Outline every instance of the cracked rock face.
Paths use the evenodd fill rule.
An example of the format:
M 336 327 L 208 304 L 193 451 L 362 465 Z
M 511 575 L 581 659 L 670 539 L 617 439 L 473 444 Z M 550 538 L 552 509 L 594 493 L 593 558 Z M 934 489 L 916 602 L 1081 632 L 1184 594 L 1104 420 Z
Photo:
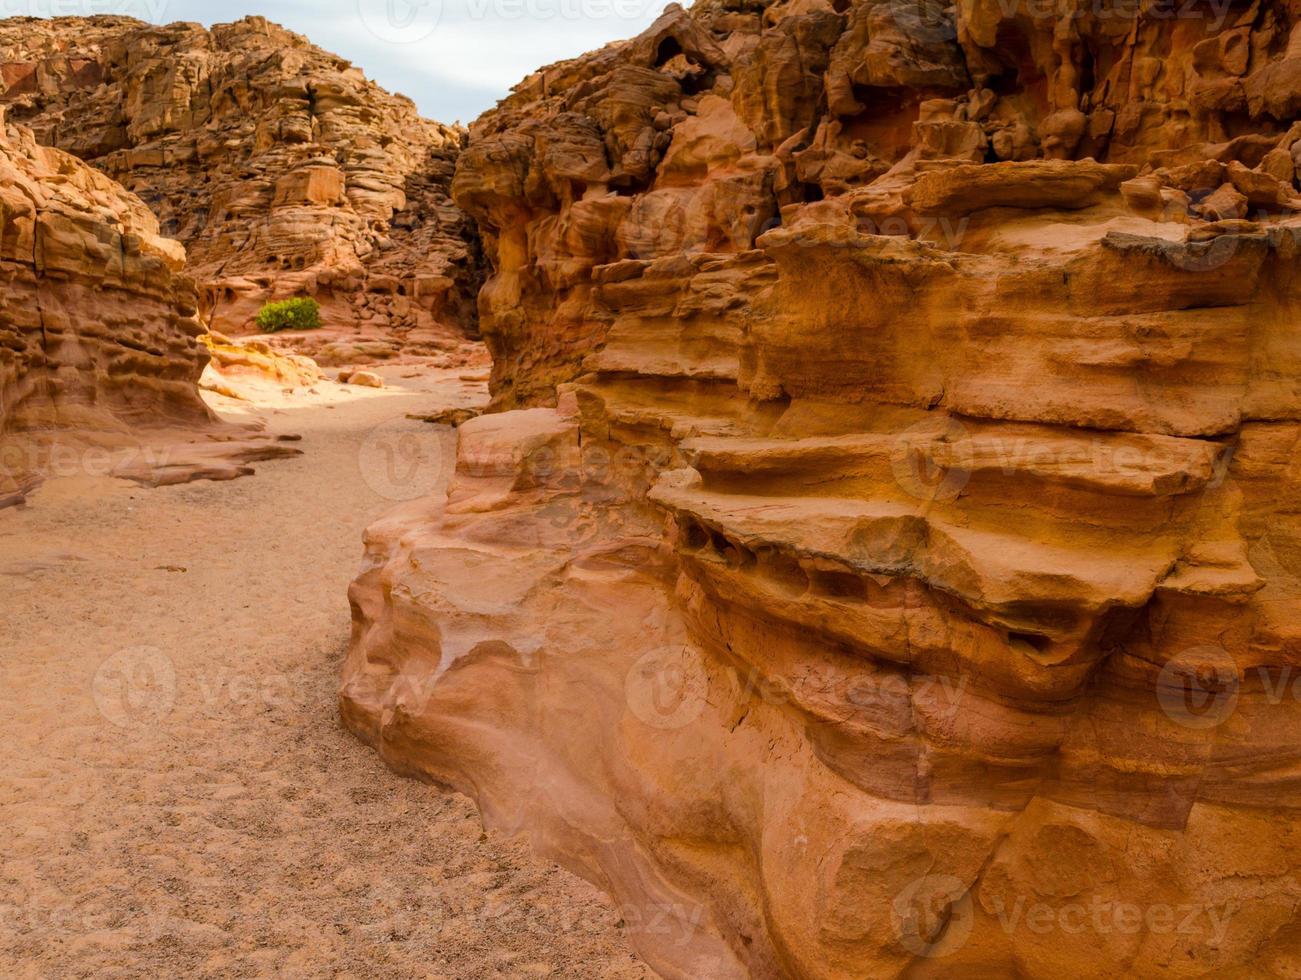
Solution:
M 480 296 L 481 328 L 494 356 L 495 413 L 461 423 L 450 491 L 405 506 L 370 529 L 341 696 L 344 720 L 395 767 L 469 792 L 494 824 L 528 831 L 540 849 L 606 888 L 620 903 L 638 948 L 666 977 L 1293 976 L 1301 969 L 1297 836 L 1301 755 L 1301 524 L 1296 505 L 1301 408 L 1297 342 L 1301 53 L 1295 7 L 1266 2 L 1158 16 L 1077 5 L 700 2 L 688 13 L 673 7 L 643 36 L 540 71 L 473 127 L 453 184 L 457 201 L 478 220 L 493 272 Z
M 78 155 L 137 193 L 158 213 L 164 231 L 185 245 L 205 316 L 216 330 L 252 331 L 252 318 L 266 299 L 293 295 L 314 295 L 324 306 L 326 321 L 417 352 L 473 330 L 478 261 L 473 227 L 447 193 L 464 132 L 422 119 L 408 98 L 387 94 L 346 61 L 257 16 L 208 29 L 182 22 L 161 27 L 122 17 L 15 19 L 0 22 L 0 102 L 9 106 L 10 118 L 31 126 L 40 141 Z

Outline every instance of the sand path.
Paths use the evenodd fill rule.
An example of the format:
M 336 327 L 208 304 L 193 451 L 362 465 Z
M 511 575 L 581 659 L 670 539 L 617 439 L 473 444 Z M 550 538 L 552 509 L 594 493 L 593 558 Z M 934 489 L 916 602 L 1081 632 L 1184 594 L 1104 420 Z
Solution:
M 349 629 L 346 589 L 359 564 L 362 528 L 394 504 L 395 489 L 373 471 L 397 432 L 431 440 L 436 429 L 403 416 L 447 405 L 459 388 L 453 372 L 435 381 L 386 373 L 403 391 L 333 393 L 339 402 L 272 414 L 271 430 L 302 433 L 302 458 L 261 464 L 252 479 L 147 490 L 119 481 L 80 475 L 52 481 L 22 510 L 0 511 L 0 905 L 0 976 L 218 975 L 637 978 L 651 976 L 628 952 L 616 913 L 586 884 L 529 856 L 522 844 L 485 835 L 469 802 L 391 774 L 336 721 L 335 684 Z

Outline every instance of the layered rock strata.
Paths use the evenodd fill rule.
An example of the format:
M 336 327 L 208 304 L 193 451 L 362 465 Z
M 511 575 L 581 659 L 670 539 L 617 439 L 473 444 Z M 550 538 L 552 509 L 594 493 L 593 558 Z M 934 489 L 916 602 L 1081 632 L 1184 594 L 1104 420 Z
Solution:
M 528 831 L 539 848 L 604 887 L 621 903 L 639 949 L 665 976 L 847 978 L 903 976 L 1294 976 L 1301 968 L 1301 864 L 1294 847 L 1301 807 L 1301 703 L 1291 685 L 1301 661 L 1301 540 L 1295 448 L 1301 435 L 1297 162 L 1301 157 L 1299 12 L 1279 2 L 1155 11 L 1081 5 L 705 2 L 672 9 L 640 38 L 540 71 L 473 127 L 453 190 L 479 222 L 493 273 L 479 299 L 498 413 L 463 422 L 450 491 L 399 510 L 370 529 L 341 696 L 343 719 L 393 766 L 472 794 L 492 824 Z
M 199 282 L 204 318 L 220 331 L 247 332 L 260 305 L 269 298 L 311 294 L 323 304 L 328 325 L 362 333 L 371 344 L 418 352 L 443 350 L 448 338 L 472 334 L 479 275 L 474 228 L 447 193 L 464 132 L 422 119 L 409 99 L 382 90 L 346 61 L 257 16 L 207 29 L 193 22 L 156 26 L 123 17 L 15 19 L 0 22 L 0 100 L 44 142 L 87 160 L 140 195 L 156 212 L 165 231 L 188 249 L 191 275 Z
M 201 345 L 195 284 L 181 272 L 185 259 L 183 247 L 160 235 L 157 220 L 139 198 L 63 151 L 38 145 L 29 129 L 0 125 L 0 274 L 4 277 L 0 324 L 0 505 L 20 503 L 48 472 L 126 476 L 148 484 L 245 475 L 253 461 L 297 452 L 218 423 L 199 396 L 197 381 L 209 357 Z

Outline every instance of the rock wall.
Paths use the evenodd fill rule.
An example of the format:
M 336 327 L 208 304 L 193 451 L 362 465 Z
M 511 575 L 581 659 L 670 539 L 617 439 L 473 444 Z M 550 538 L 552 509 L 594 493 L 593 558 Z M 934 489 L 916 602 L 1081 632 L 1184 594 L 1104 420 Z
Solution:
M 498 413 L 463 423 L 449 494 L 407 505 L 370 529 L 340 700 L 345 721 L 394 767 L 470 793 L 492 824 L 529 831 L 539 849 L 602 885 L 619 901 L 640 950 L 666 977 L 1295 976 L 1301 968 L 1297 831 L 1301 799 L 1301 555 L 1295 448 L 1301 435 L 1297 162 L 1301 154 L 1301 11 L 1280 3 L 1144 8 L 1024 4 L 701 0 L 689 14 L 675 7 L 640 38 L 540 71 L 473 127 L 453 188 L 480 224 L 492 273 L 479 299 Z
M 148 484 L 246 475 L 251 461 L 298 453 L 219 423 L 200 398 L 197 384 L 209 356 L 197 339 L 202 333 L 194 281 L 182 274 L 186 254 L 178 243 L 160 235 L 158 220 L 139 198 L 63 151 L 38 145 L 31 131 L 15 125 L 6 131 L 0 118 L 0 431 L 0 507 L 20 503 L 48 472 L 117 474 Z
M 308 293 L 322 301 L 328 322 L 416 351 L 474 331 L 474 296 L 480 283 L 474 226 L 451 201 L 448 189 L 464 132 L 422 119 L 409 99 L 382 91 L 347 62 L 312 45 L 304 38 L 256 16 L 208 30 L 190 22 L 158 27 L 124 17 L 13 19 L 0 22 L 0 101 L 45 142 L 85 159 L 139 194 L 158 213 L 164 230 L 188 248 L 191 274 L 199 281 L 205 319 L 227 332 L 245 332 L 265 299 Z

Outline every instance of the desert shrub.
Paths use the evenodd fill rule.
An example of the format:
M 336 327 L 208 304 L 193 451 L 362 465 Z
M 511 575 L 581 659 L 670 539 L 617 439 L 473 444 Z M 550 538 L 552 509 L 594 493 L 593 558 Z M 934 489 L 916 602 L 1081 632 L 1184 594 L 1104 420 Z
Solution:
M 268 333 L 283 330 L 293 330 L 312 329 L 321 327 L 320 308 L 316 300 L 309 298 L 299 297 L 267 303 L 256 316 L 257 326 L 264 332 Z

